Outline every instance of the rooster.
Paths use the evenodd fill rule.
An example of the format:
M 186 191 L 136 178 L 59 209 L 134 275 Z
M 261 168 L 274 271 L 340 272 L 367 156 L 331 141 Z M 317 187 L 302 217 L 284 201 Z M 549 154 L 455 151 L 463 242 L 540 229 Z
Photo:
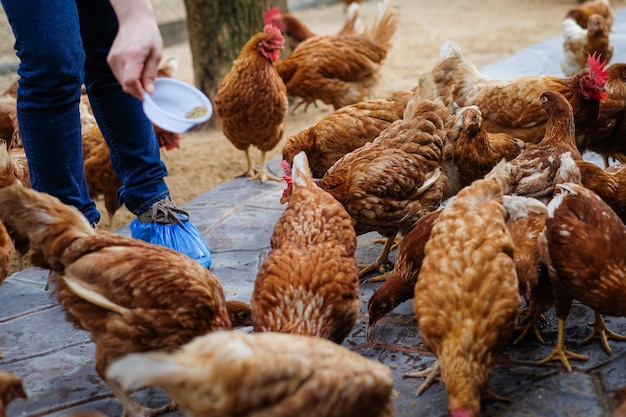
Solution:
M 89 331 L 96 346 L 96 371 L 120 401 L 128 416 L 148 416 L 173 409 L 171 404 L 157 410 L 146 409 L 132 400 L 115 382 L 106 379 L 105 371 L 111 362 L 129 353 L 151 350 L 174 350 L 194 338 L 213 330 L 232 329 L 221 283 L 211 272 L 187 256 L 173 250 L 102 230 L 95 230 L 77 209 L 63 204 L 55 197 L 19 186 L 0 187 L 0 218 L 4 221 L 8 220 L 20 234 L 27 236 L 30 242 L 32 265 L 52 270 L 51 279 L 56 285 L 56 295 L 66 314 L 66 319 L 78 327 Z
M 289 137 L 283 146 L 282 152 L 283 158 L 287 163 L 291 164 L 294 156 L 301 151 L 306 152 L 310 167 L 314 178 L 321 178 L 332 165 L 344 155 L 374 140 L 384 129 L 397 120 L 402 119 L 407 103 L 415 93 L 407 90 L 398 90 L 385 99 L 373 99 L 345 106 L 335 111 L 311 126 Z
M 257 179 L 264 183 L 269 179 L 279 181 L 279 178 L 267 172 L 266 153 L 274 148 L 280 141 L 283 135 L 288 106 L 287 89 L 272 64 L 277 60 L 284 45 L 284 39 L 279 30 L 273 25 L 266 25 L 262 32 L 255 34 L 243 47 L 238 57 L 233 63 L 232 68 L 219 85 L 214 104 L 222 123 L 222 129 L 227 139 L 237 148 L 245 152 L 247 163 L 247 173 L 250 180 Z M 261 168 L 258 172 L 252 164 L 249 153 L 250 145 L 261 149 Z
M 310 38 L 303 42 L 287 57 L 276 61 L 275 67 L 286 86 L 288 95 L 301 100 L 294 106 L 294 110 L 303 104 L 307 107 L 318 100 L 333 106 L 335 110 L 346 105 L 352 104 L 365 100 L 377 83 L 381 65 L 391 47 L 391 40 L 397 29 L 399 19 L 397 10 L 391 0 L 383 0 L 374 25 L 361 34 L 338 36 L 318 36 Z
M 424 258 L 415 288 L 413 304 L 423 342 L 437 357 L 437 363 L 428 371 L 430 378 L 420 388 L 420 393 L 440 370 L 448 396 L 448 412 L 450 416 L 479 416 L 481 398 L 486 392 L 496 357 L 501 352 L 514 329 L 520 305 L 516 273 L 513 258 L 514 246 L 505 224 L 506 213 L 503 204 L 503 185 L 509 178 L 511 167 L 503 162 L 495 166 L 492 178 L 477 180 L 461 190 L 450 204 L 444 207 L 432 229 L 430 238 L 426 244 Z
M 457 111 L 456 116 L 460 125 L 458 135 L 453 143 L 453 155 L 454 161 L 459 171 L 459 177 L 462 186 L 468 185 L 475 180 L 482 178 L 498 163 L 503 159 L 510 160 L 519 155 L 525 147 L 525 142 L 504 133 L 489 133 L 484 129 L 482 113 L 477 106 L 468 106 Z
M 587 65 L 587 60 L 588 56 L 598 54 L 600 59 L 608 63 L 612 60 L 614 47 L 609 37 L 610 32 L 610 28 L 605 19 L 600 14 L 594 14 L 589 17 L 587 28 L 582 28 L 573 18 L 566 18 L 563 22 L 563 55 L 561 59 L 561 67 L 565 76 L 571 76 L 575 74 Z
M 573 109 L 577 137 L 583 136 L 598 117 L 600 102 L 606 95 L 604 87 L 607 78 L 605 63 L 601 63 L 597 56 L 588 58 L 588 66 L 571 77 L 563 78 L 548 75 L 526 76 L 510 80 L 499 80 L 491 79 L 480 73 L 474 64 L 464 57 L 460 48 L 455 42 L 448 40 L 441 47 L 441 58 L 432 70 L 434 78 L 439 90 L 448 104 L 464 107 L 475 104 L 483 114 L 485 130 L 494 133 L 507 133 L 526 142 L 537 143 L 543 138 L 545 132 L 547 117 L 536 98 L 546 91 L 552 91 L 563 94 L 570 103 Z
M 284 417 L 340 417 L 351 416 L 374 417 L 393 417 L 395 413 L 392 398 L 394 380 L 390 368 L 320 337 L 267 332 L 254 334 L 221 331 L 199 337 L 171 354 L 156 352 L 129 355 L 113 363 L 107 371 L 107 377 L 128 390 L 149 386 L 162 386 L 182 409 L 187 417 L 244 417 L 261 416 Z
M 442 201 L 447 179 L 441 167 L 442 151 L 446 137 L 445 125 L 452 116 L 450 112 L 437 97 L 432 79 L 429 74 L 423 74 L 414 95 L 407 105 L 402 119 L 391 124 L 373 141 L 345 155 L 335 163 L 317 183 L 323 189 L 327 191 L 342 203 L 354 220 L 357 236 L 375 230 L 387 239 L 383 249 L 375 262 L 364 267 L 359 273 L 361 277 L 372 271 L 384 273 L 390 262 L 388 256 L 397 234 L 405 234 L 421 216 L 438 208 Z
M 286 38 L 292 51 L 303 41 L 317 35 L 310 30 L 303 22 L 290 13 L 281 13 L 280 9 L 277 5 L 267 10 L 264 16 L 264 24 L 272 24 L 281 30 Z M 350 35 L 359 33 L 362 22 L 360 18 L 360 4 L 354 3 L 348 7 L 346 20 L 344 25 L 341 30 L 337 33 L 337 36 Z
M 288 197 L 289 203 L 275 226 L 271 241 L 272 249 L 261 266 L 257 275 L 251 300 L 252 319 L 255 331 L 271 331 L 324 337 L 340 344 L 352 329 L 360 313 L 360 292 L 357 267 L 354 255 L 356 247 L 356 236 L 351 218 L 342 205 L 314 183 L 307 162 L 306 154 L 302 152 L 295 156 L 291 171 L 285 163 L 287 187 L 284 194 Z
M 568 359 L 587 360 L 586 356 L 566 350 L 564 337 L 565 323 L 573 301 L 577 300 L 593 309 L 595 313 L 594 331 L 582 342 L 586 343 L 596 337 L 601 339 L 602 345 L 607 353 L 612 353 L 607 338 L 626 340 L 626 336 L 616 334 L 606 327 L 602 315 L 626 316 L 626 309 L 622 301 L 626 292 L 626 282 L 623 277 L 626 272 L 626 226 L 613 210 L 595 193 L 580 184 L 581 173 L 573 160 L 564 157 L 561 166 L 561 172 L 554 197 L 548 205 L 548 215 L 544 237 L 540 241 L 542 258 L 547 265 L 554 296 L 554 300 L 558 323 L 557 343 L 552 352 L 538 363 L 546 363 L 552 360 L 560 360 L 568 371 L 573 370 Z

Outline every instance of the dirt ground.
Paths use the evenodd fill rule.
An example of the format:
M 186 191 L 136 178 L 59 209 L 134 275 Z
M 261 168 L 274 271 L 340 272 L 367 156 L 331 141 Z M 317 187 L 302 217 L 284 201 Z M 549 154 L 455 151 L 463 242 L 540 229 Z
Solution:
M 436 2 L 432 0 L 396 0 L 400 13 L 400 24 L 394 39 L 394 44 L 383 64 L 381 80 L 375 92 L 375 97 L 383 97 L 396 90 L 410 88 L 416 84 L 419 74 L 432 68 L 438 57 L 440 45 L 448 38 L 455 40 L 461 47 L 465 55 L 480 67 L 517 52 L 531 45 L 560 35 L 562 19 L 567 9 L 577 4 L 577 0 L 483 0 L 474 2 L 465 0 L 448 0 Z M 221 131 L 211 130 L 184 134 L 180 148 L 164 154 L 163 158 L 169 170 L 167 181 L 175 201 L 179 206 L 243 172 L 246 167 L 244 153 L 236 149 L 224 136 Z M 299 18 L 317 34 L 334 34 L 343 24 L 344 8 L 341 3 L 292 11 Z M 332 111 L 330 106 L 320 105 L 317 109 L 312 106 L 305 113 L 300 109 L 289 114 L 283 141 L 291 135 L 311 125 Z M 192 57 L 187 43 L 166 48 L 164 58 L 176 57 L 180 66 L 176 78 L 193 83 Z M 123 207 L 117 212 L 114 225 L 108 225 L 107 215 L 103 215 L 100 227 L 106 229 L 116 229 L 130 222 L 134 216 Z M 366 21 L 376 13 L 376 0 L 363 0 L 362 15 Z M 617 8 L 626 6 L 626 0 L 612 0 L 612 7 Z M 268 160 L 281 154 L 282 142 L 270 154 Z M 251 149 L 253 160 L 260 161 L 260 153 L 255 149 Z M 99 202 L 104 214 L 104 206 Z

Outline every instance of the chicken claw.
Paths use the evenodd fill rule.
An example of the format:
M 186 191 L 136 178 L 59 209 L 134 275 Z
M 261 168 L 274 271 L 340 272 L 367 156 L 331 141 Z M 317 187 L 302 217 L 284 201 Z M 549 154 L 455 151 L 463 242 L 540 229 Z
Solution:
M 570 364 L 568 359 L 589 360 L 586 356 L 569 351 L 565 348 L 564 337 L 565 320 L 558 317 L 558 331 L 557 342 L 554 349 L 548 356 L 541 360 L 536 363 L 540 364 L 544 364 L 550 361 L 559 359 L 563 364 L 566 368 L 568 372 L 572 372 L 572 368 Z
M 436 360 L 431 366 L 427 368 L 422 371 L 411 373 L 405 373 L 404 376 L 411 378 L 426 378 L 418 388 L 416 395 L 418 396 L 422 394 L 426 389 L 430 387 L 435 380 L 440 380 L 441 374 L 440 366 L 438 360 Z
M 518 324 L 514 329 L 518 331 L 522 331 L 521 335 L 513 343 L 517 344 L 527 336 L 532 330 L 536 338 L 543 344 L 544 340 L 541 335 L 539 327 L 537 325 L 537 321 L 541 319 L 546 320 L 539 309 L 538 304 L 533 300 L 531 300 L 528 306 L 520 312 L 521 317 Z
M 594 328 L 591 334 L 585 338 L 582 342 L 584 344 L 590 341 L 595 338 L 599 338 L 601 341 L 603 347 L 607 354 L 611 354 L 611 349 L 608 343 L 608 339 L 610 338 L 618 340 L 626 340 L 626 336 L 618 334 L 610 330 L 606 325 L 603 319 L 602 315 L 596 312 L 595 315 L 595 323 L 589 323 L 589 325 L 593 325 Z
M 376 260 L 372 263 L 368 265 L 359 265 L 360 268 L 364 268 L 359 271 L 359 279 L 361 279 L 370 272 L 377 271 L 382 275 L 387 272 L 387 266 L 393 267 L 393 263 L 389 259 L 389 255 L 391 248 L 395 242 L 395 236 L 388 237 L 383 248 L 380 254 Z M 381 281 L 387 278 L 375 277 L 367 280 L 367 282 Z

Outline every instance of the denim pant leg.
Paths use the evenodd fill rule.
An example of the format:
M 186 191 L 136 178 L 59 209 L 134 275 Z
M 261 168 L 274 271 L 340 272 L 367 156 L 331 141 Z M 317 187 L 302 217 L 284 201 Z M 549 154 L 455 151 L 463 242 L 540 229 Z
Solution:
M 111 151 L 112 161 L 118 175 L 124 184 L 120 190 L 120 199 L 132 213 L 138 214 L 150 208 L 152 204 L 168 196 L 169 191 L 164 179 L 167 174 L 166 168 L 160 157 L 158 142 L 151 123 L 144 114 L 141 102 L 122 90 L 106 61 L 107 54 L 117 32 L 118 24 L 113 10 L 108 0 L 77 0 L 81 26 L 81 32 L 86 55 L 85 70 L 85 83 L 94 114 Z
M 20 59 L 17 109 L 19 126 L 29 165 L 32 188 L 54 195 L 62 201 L 79 209 L 91 223 L 96 223 L 101 216 L 89 195 L 85 178 L 79 111 L 79 101 L 83 79 L 84 54 L 80 34 L 76 4 L 74 0 L 2 0 L 2 4 L 13 30 L 16 39 L 15 48 Z

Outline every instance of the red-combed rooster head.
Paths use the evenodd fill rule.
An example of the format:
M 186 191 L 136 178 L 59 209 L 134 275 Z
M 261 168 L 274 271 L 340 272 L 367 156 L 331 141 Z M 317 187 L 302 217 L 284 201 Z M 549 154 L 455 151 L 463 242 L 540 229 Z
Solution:
M 282 35 L 280 30 L 275 26 L 271 24 L 266 24 L 263 31 L 266 36 L 259 44 L 261 53 L 264 56 L 272 62 L 275 62 L 279 58 L 281 50 L 284 48 L 285 41 Z
M 607 80 L 607 74 L 608 70 L 606 67 L 606 61 L 602 62 L 600 60 L 601 56 L 596 51 L 593 55 L 589 55 L 587 62 L 589 70 L 589 74 L 584 75 L 581 80 L 581 87 L 583 95 L 591 99 L 599 101 L 605 98 L 607 94 L 605 90 L 605 84 Z
M 264 25 L 272 24 L 280 30 L 284 29 L 281 13 L 279 6 L 273 6 L 266 11 L 264 15 Z
M 283 204 L 288 201 L 292 193 L 293 189 L 292 174 L 292 170 L 290 164 L 285 160 L 280 161 L 280 165 L 284 172 L 284 174 L 281 178 L 286 182 L 286 187 L 282 194 L 280 202 Z

